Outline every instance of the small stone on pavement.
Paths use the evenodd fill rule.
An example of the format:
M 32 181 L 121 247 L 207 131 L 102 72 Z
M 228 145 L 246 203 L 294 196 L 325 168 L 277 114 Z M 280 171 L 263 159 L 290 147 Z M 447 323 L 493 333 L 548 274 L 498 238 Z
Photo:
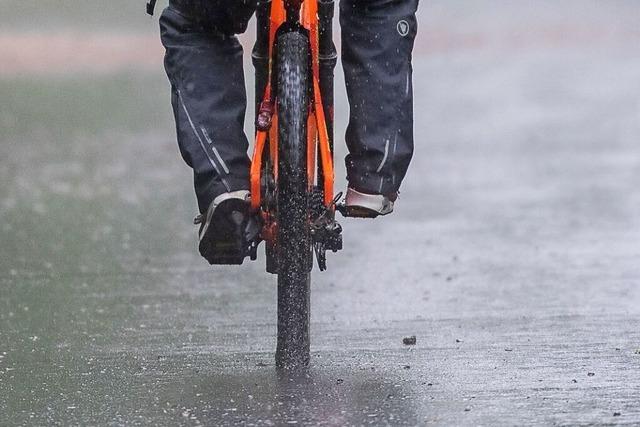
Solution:
M 406 345 L 415 345 L 417 340 L 415 335 L 407 337 L 405 337 L 403 339 L 403 344 Z

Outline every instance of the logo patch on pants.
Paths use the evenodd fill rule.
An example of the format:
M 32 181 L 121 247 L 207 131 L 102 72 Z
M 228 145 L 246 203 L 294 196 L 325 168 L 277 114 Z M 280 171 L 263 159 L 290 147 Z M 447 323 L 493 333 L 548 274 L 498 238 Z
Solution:
M 400 36 L 404 37 L 408 35 L 409 33 L 410 27 L 409 23 L 405 20 L 400 20 L 397 24 L 397 30 L 400 35 Z

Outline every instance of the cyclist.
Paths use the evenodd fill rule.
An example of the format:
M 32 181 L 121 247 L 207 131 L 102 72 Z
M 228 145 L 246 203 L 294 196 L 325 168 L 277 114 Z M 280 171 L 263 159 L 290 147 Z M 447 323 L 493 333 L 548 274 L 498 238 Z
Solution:
M 177 139 L 182 156 L 194 173 L 194 182 L 200 213 L 195 222 L 199 225 L 200 254 L 213 264 L 224 264 L 231 260 L 244 258 L 246 245 L 258 232 L 258 225 L 249 213 L 249 173 L 248 140 L 243 130 L 246 104 L 242 49 L 236 35 L 244 32 L 256 7 L 257 0 L 171 0 L 160 20 L 162 42 L 166 49 L 165 68 L 172 88 L 172 103 L 177 129 Z M 391 213 L 413 153 L 413 108 L 411 55 L 417 28 L 416 12 L 419 0 L 340 0 L 340 21 L 342 29 L 342 59 L 351 114 L 345 138 L 349 152 L 346 158 L 348 185 L 345 204 L 363 216 L 374 217 Z

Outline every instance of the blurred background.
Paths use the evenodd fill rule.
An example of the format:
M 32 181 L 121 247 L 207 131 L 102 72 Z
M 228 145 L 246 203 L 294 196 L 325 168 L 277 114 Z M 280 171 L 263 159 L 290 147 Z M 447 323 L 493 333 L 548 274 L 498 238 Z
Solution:
M 190 224 L 196 210 L 191 174 L 178 152 L 156 19 L 166 2 L 160 1 L 155 19 L 144 14 L 144 0 L 0 0 L 0 410 L 7 424 L 239 423 L 248 420 L 279 423 L 295 420 L 336 425 L 373 423 L 516 424 L 639 422 L 640 292 L 640 3 L 636 0 L 477 0 L 433 0 L 421 2 L 414 64 L 416 156 L 392 219 L 372 222 L 345 221 L 345 251 L 329 259 L 329 272 L 314 275 L 314 380 L 291 390 L 272 376 L 275 323 L 275 287 L 261 260 L 240 269 L 211 269 L 196 253 L 196 229 Z M 344 186 L 343 138 L 348 110 L 341 68 L 337 69 L 336 121 L 338 185 Z M 245 34 L 246 80 L 251 88 L 251 31 Z M 404 334 L 418 335 L 418 345 L 410 351 L 400 345 Z

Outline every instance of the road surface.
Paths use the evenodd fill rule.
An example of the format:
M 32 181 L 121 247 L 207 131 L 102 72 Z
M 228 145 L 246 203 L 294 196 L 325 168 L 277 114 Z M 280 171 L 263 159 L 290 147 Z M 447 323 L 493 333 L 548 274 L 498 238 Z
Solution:
M 160 55 L 155 57 L 159 69 L 150 69 L 148 56 L 138 65 L 97 70 L 76 62 L 48 77 L 45 66 L 13 63 L 0 74 L 0 125 L 0 424 L 5 425 L 515 425 L 640 425 L 640 29 L 640 2 L 628 0 L 602 2 L 576 1 L 438 0 L 421 4 L 419 37 L 415 58 L 416 157 L 393 216 L 376 221 L 344 220 L 345 251 L 329 258 L 329 272 L 313 273 L 312 366 L 307 375 L 289 377 L 277 374 L 274 367 L 276 294 L 274 278 L 264 273 L 264 258 L 241 268 L 211 268 L 196 255 L 195 229 L 189 224 L 195 210 L 190 173 L 177 154 Z M 43 29 L 85 35 L 99 10 L 80 10 L 94 18 L 71 23 L 66 15 L 56 15 Z M 23 37 L 28 3 L 12 2 L 17 17 L 5 31 Z M 121 33 L 144 37 L 155 35 L 152 21 L 138 27 L 128 21 Z M 347 106 L 342 93 L 337 103 L 337 136 L 344 134 Z M 403 345 L 403 337 L 416 335 L 416 346 Z

